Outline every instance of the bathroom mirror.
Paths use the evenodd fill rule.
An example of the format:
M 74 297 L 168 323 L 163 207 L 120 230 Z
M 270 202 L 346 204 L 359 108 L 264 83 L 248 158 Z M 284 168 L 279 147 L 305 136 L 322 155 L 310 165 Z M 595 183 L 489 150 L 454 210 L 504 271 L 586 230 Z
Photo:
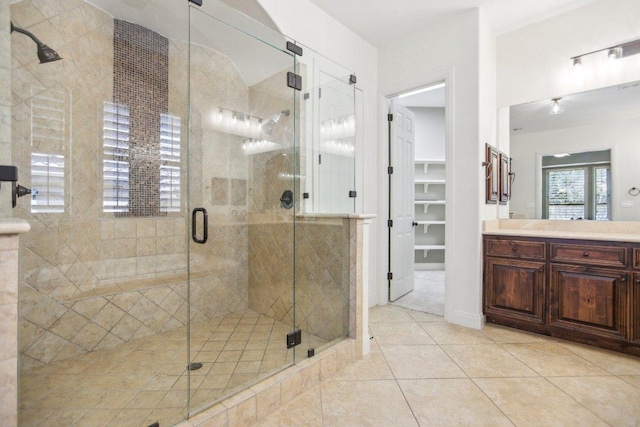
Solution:
M 610 87 L 556 97 L 557 101 L 546 99 L 508 107 L 509 111 L 509 143 L 512 160 L 512 170 L 515 174 L 509 210 L 514 218 L 544 219 L 543 189 L 543 157 L 557 155 L 576 155 L 580 153 L 610 150 L 610 194 L 611 220 L 640 220 L 640 200 L 631 189 L 640 187 L 640 176 L 638 172 L 640 153 L 640 80 Z M 499 125 L 506 126 L 506 122 Z

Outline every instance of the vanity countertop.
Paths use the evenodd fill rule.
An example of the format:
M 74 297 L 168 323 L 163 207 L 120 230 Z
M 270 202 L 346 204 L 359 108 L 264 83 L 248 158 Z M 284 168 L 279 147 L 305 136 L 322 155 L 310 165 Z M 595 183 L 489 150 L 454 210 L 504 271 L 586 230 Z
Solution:
M 0 235 L 4 235 L 24 233 L 30 231 L 30 226 L 29 222 L 25 220 L 15 219 L 7 218 L 9 219 L 0 219 Z
M 567 239 L 601 240 L 627 242 L 640 242 L 640 222 L 626 221 L 599 221 L 577 220 L 573 221 L 561 220 L 541 220 L 498 219 L 483 221 L 483 234 L 494 235 L 534 237 L 543 237 Z

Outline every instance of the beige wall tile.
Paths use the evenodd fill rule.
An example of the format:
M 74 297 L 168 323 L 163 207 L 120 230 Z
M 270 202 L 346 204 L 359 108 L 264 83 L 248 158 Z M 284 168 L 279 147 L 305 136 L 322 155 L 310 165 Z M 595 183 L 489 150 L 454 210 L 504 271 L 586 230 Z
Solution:
M 0 281 L 3 285 L 0 289 L 0 305 L 9 304 L 16 304 L 18 299 L 18 255 L 17 251 L 2 250 L 4 251 L 0 251 Z

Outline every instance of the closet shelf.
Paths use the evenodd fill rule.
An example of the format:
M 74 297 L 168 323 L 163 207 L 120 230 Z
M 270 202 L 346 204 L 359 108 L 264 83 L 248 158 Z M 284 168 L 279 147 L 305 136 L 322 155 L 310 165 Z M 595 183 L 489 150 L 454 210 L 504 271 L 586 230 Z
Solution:
M 415 204 L 418 205 L 443 205 L 445 204 L 445 200 L 415 200 Z
M 445 180 L 443 179 L 415 179 L 415 183 L 418 184 L 445 184 Z
M 418 159 L 414 161 L 417 164 L 445 164 L 445 160 L 443 159 Z
M 415 250 L 443 250 L 445 249 L 445 245 L 415 245 Z
M 431 250 L 443 250 L 445 249 L 445 245 L 415 245 L 414 249 L 417 251 L 419 250 L 424 252 L 424 256 L 426 259 L 427 253 Z

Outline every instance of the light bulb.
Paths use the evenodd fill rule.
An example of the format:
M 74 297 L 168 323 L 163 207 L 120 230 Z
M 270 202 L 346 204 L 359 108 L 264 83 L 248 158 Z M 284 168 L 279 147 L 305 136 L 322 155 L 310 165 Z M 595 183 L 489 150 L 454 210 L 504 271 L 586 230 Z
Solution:
M 556 115 L 562 113 L 564 110 L 565 109 L 561 107 L 559 103 L 559 100 L 562 98 L 552 98 L 553 104 L 549 112 L 549 114 Z

